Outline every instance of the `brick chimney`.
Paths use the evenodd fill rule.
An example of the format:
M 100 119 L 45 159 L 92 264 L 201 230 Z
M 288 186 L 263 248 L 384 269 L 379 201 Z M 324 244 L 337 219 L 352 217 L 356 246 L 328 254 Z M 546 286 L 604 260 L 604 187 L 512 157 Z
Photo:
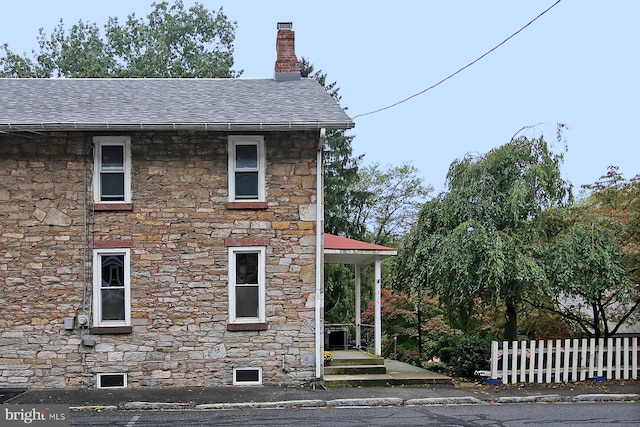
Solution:
M 300 79 L 300 65 L 295 53 L 295 39 L 291 22 L 280 22 L 276 25 L 278 29 L 276 46 L 277 56 L 275 64 L 275 81 L 287 81 Z

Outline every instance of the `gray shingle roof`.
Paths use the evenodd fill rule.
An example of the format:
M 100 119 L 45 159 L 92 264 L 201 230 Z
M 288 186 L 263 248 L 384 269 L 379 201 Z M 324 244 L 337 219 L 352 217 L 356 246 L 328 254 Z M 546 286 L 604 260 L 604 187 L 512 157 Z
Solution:
M 269 130 L 292 129 L 345 129 L 354 127 L 354 123 L 316 80 L 308 79 L 280 82 L 270 79 L 18 79 L 0 78 L 0 130 L 99 130 L 166 129 L 217 130 L 221 129 L 242 130 L 262 129 Z

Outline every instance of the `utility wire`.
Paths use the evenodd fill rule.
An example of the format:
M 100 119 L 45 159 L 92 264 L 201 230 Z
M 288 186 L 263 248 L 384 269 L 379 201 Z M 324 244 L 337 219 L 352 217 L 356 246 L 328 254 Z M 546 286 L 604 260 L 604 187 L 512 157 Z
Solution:
M 410 100 L 438 86 L 476 63 L 500 47 L 512 38 L 514 37 L 562 1 L 558 0 L 557 1 L 533 19 L 497 45 L 474 60 L 438 82 L 427 88 L 406 98 L 385 107 L 379 108 L 379 109 L 356 115 L 353 117 L 354 119 L 360 117 L 377 113 L 394 107 Z

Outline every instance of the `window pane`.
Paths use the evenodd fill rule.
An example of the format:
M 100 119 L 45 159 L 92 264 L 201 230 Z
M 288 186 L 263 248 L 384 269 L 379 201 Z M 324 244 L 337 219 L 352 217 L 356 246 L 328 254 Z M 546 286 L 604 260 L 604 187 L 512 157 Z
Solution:
M 236 145 L 236 161 L 235 165 L 236 169 L 249 168 L 257 168 L 258 160 L 257 145 Z
M 124 287 L 124 255 L 111 255 L 109 256 L 102 256 L 101 259 L 102 268 L 101 287 Z
M 235 193 L 236 198 L 241 199 L 258 199 L 258 172 L 235 172 Z
M 238 253 L 236 256 L 236 284 L 258 284 L 258 253 Z
M 102 170 L 124 170 L 124 147 L 120 145 L 113 146 L 102 145 L 102 149 L 101 164 Z
M 102 316 L 102 320 L 116 320 L 125 321 L 125 311 L 124 288 L 104 288 L 101 290 Z
M 100 387 L 104 388 L 111 387 L 124 387 L 125 374 L 114 374 L 112 375 L 108 374 L 104 374 L 99 376 L 100 380 Z
M 256 318 L 259 316 L 258 309 L 259 298 L 258 297 L 258 286 L 236 286 L 236 317 L 240 318 L 245 317 Z
M 236 382 L 259 382 L 259 369 L 239 369 L 235 371 L 236 373 Z
M 106 201 L 124 201 L 124 173 L 102 173 L 101 176 L 101 200 Z

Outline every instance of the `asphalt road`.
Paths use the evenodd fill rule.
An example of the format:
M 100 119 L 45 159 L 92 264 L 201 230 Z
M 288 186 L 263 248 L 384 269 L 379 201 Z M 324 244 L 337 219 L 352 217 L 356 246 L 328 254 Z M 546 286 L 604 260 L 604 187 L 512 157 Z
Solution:
M 172 426 L 186 427 L 203 426 L 297 426 L 301 427 L 322 426 L 350 427 L 355 426 L 458 426 L 472 427 L 485 426 L 511 427 L 516 426 L 617 426 L 640 426 L 640 403 L 635 402 L 625 403 L 521 404 L 489 405 L 415 406 L 401 407 L 286 409 L 264 409 L 197 411 L 123 411 L 89 412 L 72 412 L 70 422 L 71 426 L 120 426 L 125 427 Z

